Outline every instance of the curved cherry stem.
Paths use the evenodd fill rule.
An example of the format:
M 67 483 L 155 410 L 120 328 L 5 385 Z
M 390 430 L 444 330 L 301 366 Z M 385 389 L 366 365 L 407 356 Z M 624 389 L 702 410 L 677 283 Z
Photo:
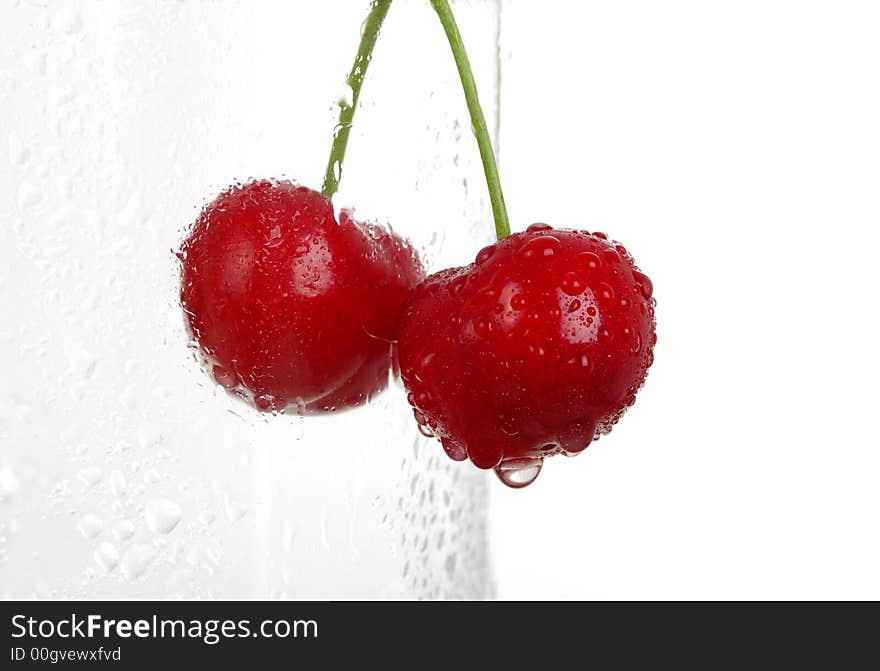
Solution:
M 438 16 L 448 39 L 458 70 L 471 119 L 473 131 L 478 144 L 488 188 L 494 217 L 496 236 L 499 240 L 511 234 L 510 226 L 496 161 L 491 142 L 490 136 L 480 103 L 476 85 L 467 54 L 454 16 L 447 0 L 431 0 L 432 5 Z
M 342 172 L 343 162 L 358 100 L 365 75 L 372 56 L 372 52 L 392 0 L 373 0 L 370 11 L 363 25 L 361 40 L 352 68 L 346 80 L 351 92 L 351 100 L 340 100 L 339 121 L 336 128 L 321 193 L 330 200 L 337 191 Z

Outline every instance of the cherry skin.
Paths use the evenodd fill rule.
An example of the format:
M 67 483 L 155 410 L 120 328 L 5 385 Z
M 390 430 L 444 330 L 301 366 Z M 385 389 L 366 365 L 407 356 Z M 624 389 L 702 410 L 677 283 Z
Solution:
M 219 384 L 264 412 L 324 413 L 358 406 L 387 386 L 404 302 L 424 274 L 417 255 L 407 241 L 382 227 L 356 221 L 344 210 L 337 221 L 331 202 L 319 193 L 287 181 L 262 180 L 230 186 L 204 208 L 181 246 L 181 303 L 205 367 Z
M 523 233 L 514 234 L 480 251 L 472 265 L 440 271 L 419 284 L 407 304 L 399 339 L 400 368 L 409 399 L 422 432 L 439 437 L 448 455 L 455 460 L 469 459 L 479 468 L 494 469 L 504 483 L 514 487 L 526 486 L 537 477 L 544 457 L 554 454 L 577 455 L 597 436 L 608 432 L 634 400 L 654 359 L 655 323 L 651 281 L 637 267 L 625 249 L 601 233 L 556 229 L 537 223 Z

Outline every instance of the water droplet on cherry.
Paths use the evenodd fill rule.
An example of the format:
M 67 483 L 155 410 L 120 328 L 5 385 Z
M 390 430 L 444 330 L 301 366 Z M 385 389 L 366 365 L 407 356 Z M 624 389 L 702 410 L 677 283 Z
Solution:
M 634 277 L 642 295 L 646 299 L 650 299 L 653 293 L 653 285 L 650 279 L 642 273 L 638 271 L 633 272 Z
M 254 403 L 259 410 L 263 412 L 278 412 L 283 406 L 283 404 L 279 403 L 276 397 L 270 394 L 259 394 L 254 399 Z
M 222 366 L 218 364 L 213 366 L 212 372 L 216 382 L 226 389 L 232 389 L 237 385 L 238 381 L 237 377 L 234 372 L 229 371 Z
M 575 456 L 585 450 L 595 438 L 595 424 L 590 420 L 575 421 L 558 434 L 558 439 L 562 455 L 570 457 Z
M 520 249 L 519 254 L 527 259 L 534 260 L 549 260 L 559 253 L 561 249 L 561 244 L 558 238 L 550 235 L 543 235 L 530 240 Z
M 442 447 L 448 456 L 455 461 L 463 461 L 467 459 L 467 452 L 465 448 L 457 442 L 449 438 L 443 437 L 441 440 Z
M 264 246 L 268 248 L 272 248 L 276 247 L 282 243 L 283 239 L 282 234 L 282 230 L 280 225 L 275 225 L 269 233 L 266 240 Z
M 614 289 L 608 283 L 602 282 L 597 285 L 597 294 L 599 298 L 605 301 L 611 301 L 614 299 L 615 295 Z
M 517 310 L 524 310 L 527 304 L 525 297 L 521 294 L 517 294 L 512 297 L 510 303 L 512 309 Z
M 525 487 L 534 482 L 540 473 L 543 463 L 543 458 L 539 457 L 530 458 L 512 459 L 501 462 L 494 470 L 499 480 L 507 486 L 516 489 Z
M 469 278 L 465 275 L 461 275 L 451 282 L 450 287 L 453 294 L 458 294 L 466 284 Z
M 478 468 L 486 470 L 494 468 L 500 463 L 504 453 L 504 446 L 500 442 L 492 440 L 485 440 L 475 444 L 468 444 L 467 449 L 468 455 L 474 465 Z
M 526 232 L 533 232 L 551 230 L 554 228 L 551 225 L 544 223 L 537 222 L 532 224 L 527 227 Z
M 491 330 L 491 322 L 490 322 L 483 318 L 477 318 L 474 323 L 474 331 L 479 337 L 486 338 L 490 334 Z
M 430 368 L 436 356 L 435 352 L 430 352 L 422 357 L 419 365 L 421 370 L 424 371 L 429 368 Z
M 479 265 L 491 258 L 495 251 L 495 247 L 493 244 L 482 249 L 477 255 L 475 259 L 475 264 Z
M 571 296 L 576 296 L 581 294 L 584 289 L 584 284 L 576 272 L 571 271 L 566 274 L 561 285 L 561 289 L 567 294 Z
M 621 260 L 619 253 L 614 249 L 605 249 L 603 252 L 603 257 L 608 263 L 615 264 L 620 264 Z
M 601 260 L 598 255 L 592 252 L 581 252 L 578 256 L 583 267 L 589 270 L 594 271 L 600 268 L 602 264 Z

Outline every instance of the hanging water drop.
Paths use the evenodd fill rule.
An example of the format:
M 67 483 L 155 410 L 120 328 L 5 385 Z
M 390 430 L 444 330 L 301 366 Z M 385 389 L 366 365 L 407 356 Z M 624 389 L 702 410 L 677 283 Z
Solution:
M 505 485 L 514 489 L 526 487 L 536 480 L 541 470 L 543 463 L 543 458 L 539 457 L 526 458 L 506 460 L 502 462 L 494 469 L 497 476 Z

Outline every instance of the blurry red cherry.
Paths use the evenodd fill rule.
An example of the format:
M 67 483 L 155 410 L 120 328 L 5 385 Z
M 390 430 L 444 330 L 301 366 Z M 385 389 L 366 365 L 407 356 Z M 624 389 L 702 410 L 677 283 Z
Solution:
M 573 456 L 586 448 L 597 435 L 608 433 L 634 399 L 654 358 L 655 323 L 651 281 L 637 267 L 627 251 L 601 233 L 554 229 L 544 224 L 534 224 L 524 233 L 514 234 L 479 252 L 473 265 L 441 271 L 427 278 L 413 293 L 407 305 L 399 338 L 400 366 L 409 401 L 422 431 L 439 437 L 449 457 L 458 460 L 469 458 L 479 468 L 494 469 L 504 483 L 514 487 L 526 486 L 537 477 L 544 457 L 559 453 Z
M 204 208 L 181 247 L 181 304 L 207 370 L 220 385 L 264 411 L 307 414 L 334 411 L 359 405 L 387 386 L 403 303 L 424 272 L 410 243 L 386 229 L 353 220 L 345 211 L 336 219 L 331 202 L 316 191 L 285 181 L 263 181 L 232 185 Z

